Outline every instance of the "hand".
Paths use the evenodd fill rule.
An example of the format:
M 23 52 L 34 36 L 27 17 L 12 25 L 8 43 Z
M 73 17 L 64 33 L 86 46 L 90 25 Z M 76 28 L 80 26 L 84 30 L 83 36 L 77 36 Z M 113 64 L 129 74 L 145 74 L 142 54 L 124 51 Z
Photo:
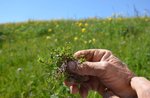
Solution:
M 100 94 L 104 95 L 105 90 L 106 88 L 111 91 L 116 95 L 122 98 L 135 98 L 136 94 L 134 90 L 132 89 L 130 85 L 130 81 L 131 79 L 134 75 L 128 68 L 128 67 L 112 54 L 109 50 L 99 49 L 88 49 L 90 50 L 85 50 L 79 51 L 74 54 L 75 57 L 78 58 L 84 57 L 86 60 L 87 61 L 82 63 L 82 64 L 75 67 L 69 66 L 69 68 L 72 72 L 77 74 L 80 75 L 85 75 L 89 76 L 90 79 L 84 84 L 85 83 L 81 84 L 80 89 L 75 86 L 70 88 L 73 92 L 76 89 L 77 92 L 79 90 L 81 95 L 82 95 L 86 96 L 88 92 L 89 89 L 95 90 L 99 92 Z
M 88 91 L 91 90 L 97 91 L 99 94 L 103 96 L 103 98 L 119 98 L 119 97 L 115 95 L 112 91 L 108 91 L 106 87 L 101 83 L 97 77 L 93 76 L 89 76 L 89 80 L 83 83 L 77 84 L 79 83 L 74 83 L 66 81 L 64 82 L 66 86 L 70 87 L 70 92 L 73 94 L 75 94 L 79 92 L 82 97 L 82 98 L 86 98 L 88 94 Z M 80 88 L 77 87 L 80 86 Z

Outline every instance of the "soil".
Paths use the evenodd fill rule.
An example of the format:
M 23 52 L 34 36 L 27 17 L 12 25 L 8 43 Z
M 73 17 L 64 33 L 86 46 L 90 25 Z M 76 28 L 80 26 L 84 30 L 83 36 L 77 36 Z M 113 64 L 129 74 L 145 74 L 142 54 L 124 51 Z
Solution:
M 60 72 L 64 73 L 65 77 L 68 82 L 79 83 L 85 82 L 89 80 L 89 78 L 90 77 L 86 76 L 79 75 L 71 71 L 72 70 L 76 68 L 78 67 L 76 66 L 80 66 L 81 63 L 79 61 L 75 60 L 73 61 L 65 61 L 61 66 L 59 69 Z

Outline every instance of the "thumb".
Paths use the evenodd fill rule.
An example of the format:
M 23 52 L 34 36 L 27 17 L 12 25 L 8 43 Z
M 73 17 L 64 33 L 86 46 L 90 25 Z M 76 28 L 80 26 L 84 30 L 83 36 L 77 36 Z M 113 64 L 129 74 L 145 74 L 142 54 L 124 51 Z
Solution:
M 87 62 L 84 62 L 80 64 L 75 64 L 73 65 L 72 63 L 71 67 L 69 63 L 68 66 L 69 64 L 68 68 L 71 72 L 81 75 L 85 75 L 98 76 L 102 74 L 102 72 L 103 74 L 105 70 L 107 65 L 106 62 L 91 62 L 85 61 Z

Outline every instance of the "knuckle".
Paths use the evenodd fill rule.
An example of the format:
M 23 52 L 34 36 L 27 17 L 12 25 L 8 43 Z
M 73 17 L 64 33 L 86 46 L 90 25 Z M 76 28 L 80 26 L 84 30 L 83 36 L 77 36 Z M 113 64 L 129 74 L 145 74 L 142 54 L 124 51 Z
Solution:
M 101 68 L 104 70 L 108 69 L 109 65 L 109 63 L 105 61 L 100 62 L 101 64 Z
M 94 71 L 93 73 L 95 73 L 95 76 L 99 76 L 97 77 L 102 76 L 106 73 L 108 65 L 108 63 L 106 62 L 99 62 L 99 64 L 96 64 L 98 65 L 93 67 Z
M 107 50 L 105 51 L 109 54 L 111 54 L 113 53 L 109 50 Z

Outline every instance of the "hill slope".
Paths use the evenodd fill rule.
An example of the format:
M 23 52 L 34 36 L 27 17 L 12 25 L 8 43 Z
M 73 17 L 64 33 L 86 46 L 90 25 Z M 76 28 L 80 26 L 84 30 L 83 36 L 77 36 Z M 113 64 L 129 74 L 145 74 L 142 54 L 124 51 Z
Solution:
M 68 41 L 74 52 L 75 51 L 83 49 L 96 48 L 103 48 L 111 50 L 113 53 L 123 61 L 128 64 L 130 69 L 134 71 L 137 75 L 144 76 L 150 79 L 150 34 L 150 18 L 146 17 L 142 18 L 138 17 L 139 18 L 121 18 L 95 19 L 97 18 L 82 20 L 63 20 L 41 21 L 30 21 L 22 23 L 15 23 L 1 24 L 0 27 L 0 97 L 5 98 L 27 98 L 25 97 L 34 98 L 39 98 L 44 97 L 42 98 L 56 97 L 56 96 L 64 98 L 68 96 L 73 96 L 78 98 L 79 95 L 74 96 L 69 94 L 68 89 L 64 87 L 62 81 L 52 81 L 52 78 L 46 78 L 50 76 L 48 76 L 47 70 L 44 64 L 41 64 L 37 61 L 40 56 L 47 57 L 48 59 L 49 49 L 64 46 Z M 95 93 L 90 93 L 91 98 L 98 98 L 98 95 Z

